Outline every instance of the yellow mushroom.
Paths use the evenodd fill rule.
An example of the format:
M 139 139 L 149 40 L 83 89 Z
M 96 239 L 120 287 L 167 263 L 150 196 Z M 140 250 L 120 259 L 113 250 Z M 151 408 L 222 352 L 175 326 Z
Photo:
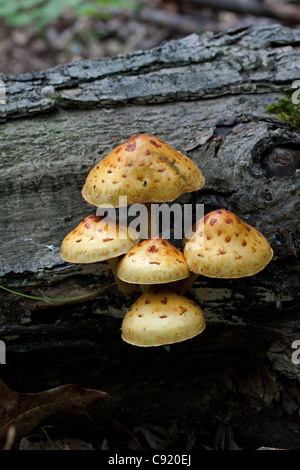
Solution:
M 67 235 L 62 242 L 61 251 L 61 258 L 65 261 L 71 263 L 86 264 L 107 261 L 111 268 L 115 278 L 120 288 L 125 295 L 132 293 L 132 287 L 121 281 L 116 275 L 116 271 L 120 256 L 128 252 L 130 248 L 140 241 L 136 231 L 129 227 L 113 220 L 109 221 L 107 217 L 102 217 L 92 214 L 83 219 L 78 226 Z
M 199 189 L 204 185 L 205 180 L 198 166 L 189 158 L 156 137 L 146 134 L 138 134 L 132 136 L 126 141 L 122 143 L 115 148 L 91 170 L 86 179 L 82 192 L 83 197 L 87 202 L 96 206 L 107 206 L 120 207 L 120 197 L 126 197 L 128 206 L 137 203 L 151 203 L 172 201 L 185 192 L 191 192 Z
M 146 284 L 156 284 L 173 282 L 188 277 L 190 272 L 182 252 L 166 240 L 160 237 L 157 237 L 145 240 L 134 246 L 122 258 L 119 263 L 117 270 L 117 276 L 124 281 L 129 283 Z
M 194 230 L 194 234 L 187 240 L 185 240 L 184 251 L 184 255 L 190 270 L 194 273 L 205 276 L 219 278 L 237 278 L 251 276 L 263 270 L 273 257 L 273 251 L 265 237 L 260 232 L 243 221 L 231 212 L 224 209 L 219 209 L 209 213 L 197 222 Z
M 155 286 L 150 289 L 141 295 L 128 310 L 123 319 L 122 326 L 122 339 L 126 342 L 136 346 L 147 347 L 171 344 L 181 342 L 199 335 L 206 328 L 205 319 L 202 310 L 195 302 L 165 286 Z

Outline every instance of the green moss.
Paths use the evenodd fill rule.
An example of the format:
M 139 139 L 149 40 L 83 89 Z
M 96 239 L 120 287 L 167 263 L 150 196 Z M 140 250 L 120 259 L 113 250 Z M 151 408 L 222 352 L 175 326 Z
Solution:
M 293 130 L 300 133 L 300 104 L 294 104 L 292 101 L 292 96 L 294 92 L 295 94 L 295 89 L 291 89 L 287 91 L 283 91 L 282 93 L 284 97 L 279 99 L 277 102 L 266 107 L 265 110 L 268 113 L 276 115 L 279 118 L 285 121 L 289 122 Z

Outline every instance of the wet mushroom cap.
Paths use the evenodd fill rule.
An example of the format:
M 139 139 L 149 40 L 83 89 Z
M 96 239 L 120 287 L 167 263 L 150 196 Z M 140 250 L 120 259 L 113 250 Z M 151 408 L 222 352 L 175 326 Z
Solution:
M 117 276 L 122 280 L 129 283 L 148 284 L 155 284 L 173 282 L 188 277 L 190 272 L 182 252 L 166 240 L 160 237 L 156 237 L 150 239 L 144 240 L 137 245 L 131 248 L 125 256 L 119 262 L 117 270 Z
M 191 192 L 199 189 L 204 185 L 205 181 L 201 171 L 191 159 L 154 136 L 146 134 L 138 134 L 132 136 L 114 149 L 90 171 L 86 179 L 82 192 L 83 197 L 87 202 L 96 206 L 106 206 L 110 205 L 117 207 L 139 203 L 172 201 L 185 192 Z M 119 200 L 121 196 L 128 198 L 123 202 Z
M 64 238 L 61 248 L 61 258 L 65 261 L 72 263 L 79 263 L 83 264 L 90 263 L 99 262 L 125 254 L 133 245 L 139 242 L 138 234 L 132 229 L 126 226 L 112 220 L 108 222 L 108 218 L 97 216 L 92 214 L 83 219 L 79 225 Z
M 211 212 L 198 221 L 193 229 L 195 235 L 189 236 L 184 245 L 184 255 L 190 270 L 197 274 L 210 277 L 223 278 L 235 278 L 251 276 L 261 271 L 271 260 L 273 256 L 273 251 L 265 237 L 257 230 L 244 222 L 232 213 L 224 209 L 219 209 Z
M 122 338 L 124 341 L 137 346 L 156 346 L 177 343 L 194 337 L 201 333 L 205 328 L 205 319 L 202 310 L 195 302 L 165 286 L 162 287 L 156 286 L 150 289 L 140 296 L 129 309 L 123 318 L 122 327 Z

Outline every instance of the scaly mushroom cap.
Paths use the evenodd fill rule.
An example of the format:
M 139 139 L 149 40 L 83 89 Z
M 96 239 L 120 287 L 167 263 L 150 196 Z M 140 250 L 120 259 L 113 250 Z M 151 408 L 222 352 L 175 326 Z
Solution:
M 106 206 L 111 205 L 115 207 L 137 203 L 172 201 L 185 192 L 190 192 L 200 189 L 204 184 L 205 180 L 198 166 L 189 158 L 154 136 L 139 134 L 131 137 L 113 150 L 99 163 L 89 173 L 82 191 L 82 195 L 87 202 L 96 206 Z M 122 196 L 127 196 L 127 201 L 122 204 L 118 199 Z
M 211 212 L 205 216 L 196 223 L 196 229 L 194 234 L 189 240 L 185 242 L 184 251 L 184 255 L 190 270 L 194 273 L 210 277 L 221 278 L 235 278 L 251 276 L 262 270 L 271 260 L 273 256 L 273 251 L 265 237 L 254 228 L 244 222 L 232 213 L 224 209 L 220 209 Z
M 156 286 L 151 288 L 139 297 L 129 309 L 123 318 L 122 327 L 122 339 L 131 344 L 138 346 L 155 346 L 176 343 L 192 338 L 201 333 L 205 328 L 205 319 L 202 310 L 196 303 L 184 296 L 178 294 L 169 288 Z
M 119 262 L 117 270 L 117 276 L 122 280 L 129 283 L 148 284 L 155 284 L 171 282 L 188 277 L 190 272 L 182 252 L 166 240 L 160 237 L 155 237 L 141 242 L 137 245 L 132 247 L 124 257 Z
M 113 221 L 109 222 L 107 218 L 94 215 L 89 215 L 72 231 L 64 238 L 61 248 L 61 258 L 65 261 L 72 263 L 80 263 L 84 264 L 89 263 L 99 262 L 125 254 L 135 244 L 139 242 L 138 234 L 132 229 Z

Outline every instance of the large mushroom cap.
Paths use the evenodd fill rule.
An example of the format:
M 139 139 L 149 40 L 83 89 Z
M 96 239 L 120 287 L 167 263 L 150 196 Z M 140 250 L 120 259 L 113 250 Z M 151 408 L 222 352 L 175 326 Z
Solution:
M 90 171 L 82 191 L 83 196 L 87 202 L 96 206 L 106 206 L 111 205 L 115 207 L 137 203 L 172 201 L 185 192 L 190 192 L 200 189 L 204 184 L 205 180 L 198 166 L 189 158 L 156 137 L 145 134 L 139 134 L 131 137 L 114 149 Z M 123 203 L 118 199 L 122 196 L 127 197 L 127 201 Z
M 188 277 L 190 272 L 182 252 L 166 240 L 160 237 L 155 237 L 141 242 L 137 245 L 131 248 L 125 256 L 121 260 L 118 265 L 117 272 L 117 276 L 122 280 L 129 283 L 148 284 L 155 284 L 171 282 Z
M 133 245 L 139 242 L 138 234 L 133 229 L 112 220 L 108 222 L 108 218 L 104 218 L 96 215 L 89 215 L 72 231 L 64 238 L 61 248 L 61 258 L 65 261 L 72 263 L 90 263 L 99 262 L 125 254 Z
M 192 338 L 201 333 L 205 328 L 205 319 L 202 310 L 196 303 L 184 296 L 178 294 L 169 288 L 156 286 L 150 289 L 140 296 L 130 308 L 127 312 L 123 319 L 122 326 L 122 339 L 131 344 L 138 346 L 155 346 L 176 343 Z
M 211 212 L 198 221 L 194 234 L 185 244 L 184 249 L 184 255 L 190 270 L 194 273 L 210 277 L 223 278 L 235 278 L 251 276 L 262 270 L 271 260 L 273 256 L 273 251 L 265 237 L 254 228 L 244 222 L 232 213 L 224 209 L 220 209 Z

